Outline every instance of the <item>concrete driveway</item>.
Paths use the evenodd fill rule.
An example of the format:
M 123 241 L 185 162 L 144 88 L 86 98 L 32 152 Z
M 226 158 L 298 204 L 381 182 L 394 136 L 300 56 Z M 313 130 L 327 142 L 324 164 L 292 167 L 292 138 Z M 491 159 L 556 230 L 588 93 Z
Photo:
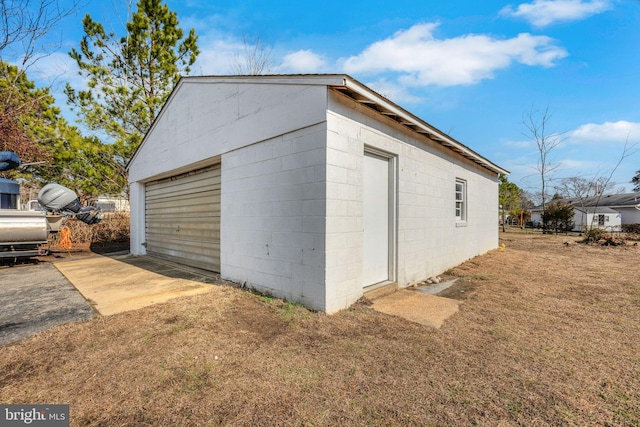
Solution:
M 137 257 L 126 254 L 121 255 L 97 256 L 79 260 L 68 259 L 54 263 L 56 267 L 93 306 L 101 315 L 111 315 L 148 306 L 152 304 L 164 302 L 173 298 L 209 292 L 213 284 L 221 283 L 219 276 L 213 273 L 149 257 Z

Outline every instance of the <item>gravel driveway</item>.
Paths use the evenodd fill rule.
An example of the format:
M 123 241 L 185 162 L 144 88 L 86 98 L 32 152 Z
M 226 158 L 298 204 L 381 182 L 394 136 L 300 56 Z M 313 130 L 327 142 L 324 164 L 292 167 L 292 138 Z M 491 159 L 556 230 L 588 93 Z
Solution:
M 95 312 L 91 306 L 84 298 L 50 262 L 12 267 L 0 267 L 0 346 L 14 343 L 61 324 L 89 319 L 95 317 Z

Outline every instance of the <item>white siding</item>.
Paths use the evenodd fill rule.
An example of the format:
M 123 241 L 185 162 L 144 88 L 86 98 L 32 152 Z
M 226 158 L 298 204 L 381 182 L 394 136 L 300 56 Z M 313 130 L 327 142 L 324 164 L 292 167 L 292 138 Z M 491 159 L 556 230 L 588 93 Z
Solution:
M 163 109 L 132 161 L 129 170 L 131 214 L 131 253 L 135 255 L 145 255 L 147 250 L 142 245 L 145 241 L 144 183 L 152 180 L 179 174 L 219 162 L 222 154 L 305 127 L 324 121 L 326 117 L 326 87 L 322 85 L 285 84 L 213 83 L 196 80 L 181 83 Z M 249 156 L 246 160 L 249 164 L 255 160 Z
M 640 210 L 633 207 L 614 207 L 612 208 L 620 212 L 621 216 L 621 224 L 640 224 Z
M 145 239 L 145 184 L 138 182 L 132 182 L 130 185 L 130 204 L 131 208 L 130 213 L 130 252 L 134 255 L 146 255 L 146 249 L 144 245 Z

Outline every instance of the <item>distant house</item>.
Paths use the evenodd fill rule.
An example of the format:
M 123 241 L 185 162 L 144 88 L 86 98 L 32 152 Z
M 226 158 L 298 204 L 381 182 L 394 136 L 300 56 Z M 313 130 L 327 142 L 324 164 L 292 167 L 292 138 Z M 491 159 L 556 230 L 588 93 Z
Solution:
M 621 214 L 617 211 L 608 207 L 599 206 L 597 207 L 584 207 L 574 206 L 574 231 L 582 232 L 590 228 L 598 228 L 612 232 L 617 232 L 621 231 Z
M 574 198 L 561 200 L 565 203 L 571 204 L 574 208 L 574 231 L 582 231 L 586 228 L 591 227 L 596 227 L 608 231 L 621 231 L 623 224 L 640 224 L 640 193 L 627 193 L 623 194 L 618 194 L 597 196 L 581 199 Z M 535 225 L 541 221 L 542 207 L 537 207 L 532 209 L 532 221 Z
M 128 166 L 131 189 L 131 252 L 135 255 L 149 254 L 220 273 L 223 277 L 318 310 L 333 312 L 348 307 L 366 292 L 386 285 L 404 287 L 442 272 L 466 260 L 498 247 L 498 177 L 507 171 L 347 75 L 282 75 L 189 77 L 180 80 Z
M 99 196 L 97 200 L 94 201 L 95 206 L 100 208 L 104 212 L 130 212 L 130 205 L 128 200 L 123 197 L 119 197 Z
M 607 195 L 600 196 L 599 198 L 595 197 L 589 198 L 585 200 L 584 206 L 595 206 L 608 207 L 620 213 L 621 215 L 621 224 L 640 224 L 640 192 L 630 193 Z

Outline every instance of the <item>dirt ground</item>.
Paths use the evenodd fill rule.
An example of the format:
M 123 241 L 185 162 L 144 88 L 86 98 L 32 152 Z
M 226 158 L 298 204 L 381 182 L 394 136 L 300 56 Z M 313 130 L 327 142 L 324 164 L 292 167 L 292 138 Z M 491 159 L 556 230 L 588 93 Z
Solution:
M 640 248 L 636 246 L 607 247 L 563 244 L 576 238 L 534 234 L 500 233 L 505 247 L 475 258 L 445 273 L 445 278 L 460 277 L 446 295 L 463 301 L 458 312 L 437 330 L 373 311 L 365 300 L 333 316 L 310 312 L 299 306 L 222 285 L 208 293 L 134 311 L 56 327 L 17 344 L 0 347 L 0 403 L 69 403 L 72 426 L 207 425 L 528 425 L 593 425 L 640 426 Z

